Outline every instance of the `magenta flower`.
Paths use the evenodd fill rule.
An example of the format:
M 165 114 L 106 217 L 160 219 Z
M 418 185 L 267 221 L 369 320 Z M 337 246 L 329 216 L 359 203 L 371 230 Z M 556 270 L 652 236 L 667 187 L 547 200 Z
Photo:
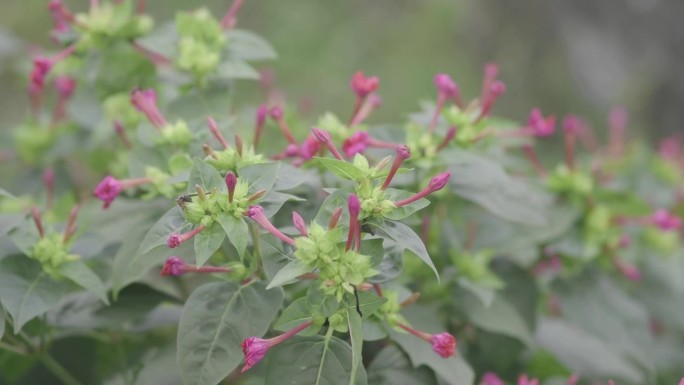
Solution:
M 68 10 L 65 6 L 62 0 L 50 0 L 48 4 L 48 8 L 54 23 L 54 28 L 50 34 L 53 40 L 57 41 L 59 36 L 63 34 L 69 30 L 69 21 L 73 16 Z
M 123 186 L 121 182 L 115 178 L 111 176 L 107 176 L 95 187 L 94 194 L 96 197 L 104 202 L 103 208 L 107 209 L 116 198 L 123 189 Z
M 539 380 L 537 379 L 532 379 L 527 377 L 529 376 L 525 375 L 521 375 L 518 379 L 517 385 L 539 385 Z
M 450 334 L 446 332 L 436 334 L 432 335 L 430 340 L 432 347 L 432 349 L 442 357 L 447 358 L 455 354 L 456 341 L 454 337 Z
M 298 152 L 302 159 L 306 161 L 311 159 L 319 152 L 321 148 L 321 144 L 318 140 L 314 135 L 309 135 L 304 141 L 299 148 Z
M 139 178 L 134 178 L 120 181 L 111 176 L 106 176 L 96 187 L 94 190 L 94 194 L 96 197 L 104 202 L 103 208 L 107 209 L 120 193 L 122 191 L 128 188 L 147 183 L 151 183 L 153 180 L 147 177 Z
M 268 114 L 268 108 L 264 103 L 258 107 L 256 111 L 255 128 L 254 132 L 253 145 L 255 149 L 258 147 L 263 130 L 264 125 Z
M 44 89 L 45 85 L 45 80 L 53 65 L 52 59 L 42 56 L 38 56 L 33 59 L 33 67 L 29 75 L 29 94 L 32 96 L 36 96 L 42 93 Z
M 498 98 L 505 93 L 506 89 L 505 83 L 497 80 L 492 83 L 489 87 L 488 91 L 485 95 L 481 102 L 481 106 L 482 105 L 480 114 L 477 120 L 478 121 L 489 114 L 495 103 Z
M 488 372 L 484 374 L 482 378 L 481 385 L 505 385 L 505 383 L 494 373 L 492 372 Z
M 682 148 L 681 144 L 677 138 L 671 136 L 662 140 L 659 144 L 659 154 L 662 159 L 671 160 L 677 160 L 681 157 L 682 153 Z
M 174 256 L 170 256 L 165 262 L 163 267 L 161 271 L 161 276 L 179 276 L 185 273 L 185 268 L 186 264 L 181 258 Z
M 279 230 L 270 222 L 266 216 L 262 207 L 257 205 L 254 205 L 249 207 L 247 211 L 247 216 L 256 222 L 266 230 L 272 234 L 277 238 L 291 245 L 295 246 L 295 241 L 283 233 Z
M 682 221 L 680 218 L 664 209 L 659 209 L 652 215 L 651 220 L 653 224 L 659 228 L 664 231 L 675 231 L 682 227 Z
M 203 230 L 206 226 L 201 225 L 187 233 L 180 234 L 172 233 L 167 239 L 167 246 L 170 248 L 174 248 L 178 247 L 183 243 L 187 241 L 192 238 Z
M 447 358 L 453 356 L 456 351 L 456 340 L 450 333 L 444 332 L 436 334 L 431 334 L 413 328 L 402 323 L 398 323 L 398 326 L 404 330 L 431 344 L 433 350 L 443 358 Z
M 546 137 L 552 135 L 555 131 L 555 116 L 551 115 L 545 118 L 542 114 L 540 108 L 534 108 L 531 112 L 528 118 L 528 128 L 533 135 L 539 137 Z
M 440 74 L 435 75 L 434 79 L 434 83 L 440 94 L 444 94 L 445 98 L 451 98 L 455 96 L 459 93 L 459 88 L 456 84 L 451 78 L 448 74 Z
M 61 97 L 67 99 L 71 97 L 76 87 L 76 81 L 73 77 L 67 76 L 59 76 L 55 78 L 55 86 L 60 96 Z
M 368 145 L 368 141 L 369 137 L 368 133 L 364 131 L 358 131 L 353 134 L 347 139 L 345 141 L 342 146 L 342 149 L 346 156 L 350 158 L 351 157 L 358 153 L 363 153 L 366 149 Z
M 157 103 L 157 96 L 154 89 L 140 90 L 136 89 L 131 92 L 131 102 L 136 109 L 141 112 L 144 113 L 152 125 L 159 130 L 168 125 L 166 120 L 158 108 Z
M 230 268 L 214 266 L 203 266 L 199 267 L 195 265 L 189 264 L 184 261 L 180 258 L 176 256 L 171 256 L 166 260 L 161 272 L 161 276 L 179 276 L 188 273 L 227 273 L 232 272 Z
M 245 365 L 241 371 L 243 373 L 251 368 L 263 359 L 267 353 L 269 349 L 285 341 L 311 325 L 312 321 L 307 321 L 285 333 L 270 339 L 264 339 L 256 337 L 249 337 L 244 340 L 241 345 L 245 359 Z
M 208 119 L 207 117 L 207 124 L 212 135 L 220 142 L 224 149 L 226 149 L 230 147 L 227 141 L 220 131 L 218 126 L 216 122 L 213 118 L 209 117 Z
M 402 164 L 406 159 L 410 158 L 411 154 L 409 146 L 403 146 L 397 148 L 395 157 L 391 168 L 381 188 L 384 190 L 388 187 L 396 173 Z
M 366 77 L 362 71 L 357 71 L 352 77 L 350 85 L 352 90 L 354 91 L 359 99 L 367 97 L 367 96 L 378 89 L 379 85 L 379 78 L 375 76 Z
M 563 120 L 562 125 L 563 130 L 565 134 L 577 134 L 580 130 L 582 125 L 580 120 L 577 116 L 573 115 L 566 115 Z
M 293 211 L 292 214 L 292 218 L 293 224 L 298 231 L 299 231 L 301 235 L 305 237 L 308 236 L 308 230 L 305 222 L 301 215 L 295 211 Z
M 394 202 L 396 206 L 399 207 L 409 204 L 418 200 L 432 193 L 440 190 L 445 187 L 448 182 L 450 178 L 451 174 L 450 172 L 444 172 L 439 174 L 431 179 L 427 187 L 412 196 L 401 201 Z

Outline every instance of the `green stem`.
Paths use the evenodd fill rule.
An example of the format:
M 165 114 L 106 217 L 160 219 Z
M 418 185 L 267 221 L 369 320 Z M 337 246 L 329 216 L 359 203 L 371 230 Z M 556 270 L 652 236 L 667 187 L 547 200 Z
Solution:
M 2 342 L 0 342 L 0 348 L 19 355 L 27 355 L 27 352 L 23 349 L 19 347 Z
M 322 355 L 321 360 L 319 367 L 316 381 L 316 385 L 320 384 L 321 376 L 327 352 L 328 346 L 332 336 L 334 330 L 332 327 L 328 327 L 327 334 L 326 332 L 324 346 Z
M 40 360 L 45 366 L 48 369 L 65 385 L 81 385 L 81 383 L 75 378 L 60 364 L 53 357 L 48 354 L 44 354 L 40 356 Z

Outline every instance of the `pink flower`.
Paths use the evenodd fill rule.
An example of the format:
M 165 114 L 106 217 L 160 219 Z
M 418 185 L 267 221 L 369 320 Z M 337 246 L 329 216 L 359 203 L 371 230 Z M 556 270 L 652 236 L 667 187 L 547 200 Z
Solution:
M 664 209 L 660 209 L 653 214 L 651 218 L 652 223 L 664 231 L 674 231 L 679 229 L 682 225 L 682 220 L 678 217 Z
M 506 90 L 506 85 L 501 81 L 497 80 L 492 82 L 483 98 L 481 102 L 482 105 L 480 114 L 478 120 L 488 115 L 490 112 L 496 101 Z
M 434 83 L 440 93 L 444 95 L 445 97 L 450 98 L 455 96 L 460 92 L 457 84 L 452 80 L 448 74 L 437 74 L 434 78 Z
M 582 125 L 580 120 L 577 116 L 573 115 L 568 115 L 564 117 L 562 125 L 563 131 L 567 134 L 577 134 L 580 130 Z
M 447 358 L 455 354 L 456 341 L 454 337 L 450 334 L 446 332 L 441 333 L 432 335 L 431 340 L 432 349 L 442 357 Z
M 659 145 L 659 154 L 661 158 L 669 160 L 677 160 L 682 154 L 682 148 L 680 142 L 674 137 L 669 137 L 662 140 Z
M 301 215 L 295 211 L 293 211 L 292 214 L 292 218 L 293 224 L 298 231 L 299 231 L 301 235 L 305 237 L 308 236 L 308 230 L 305 222 Z
M 304 141 L 301 145 L 298 152 L 303 160 L 308 160 L 312 159 L 321 148 L 321 144 L 315 136 L 309 135 Z
M 179 276 L 185 273 L 184 268 L 186 264 L 183 260 L 175 256 L 170 256 L 166 261 L 161 271 L 161 276 Z
M 456 341 L 452 334 L 445 332 L 436 334 L 432 334 L 421 331 L 402 323 L 398 323 L 398 326 L 404 330 L 431 344 L 433 350 L 443 358 L 447 358 L 455 354 Z
M 528 375 L 521 375 L 518 380 L 518 385 L 539 385 L 539 380 L 537 379 L 531 379 L 526 376 Z
M 76 87 L 76 81 L 73 77 L 67 76 L 60 76 L 55 79 L 55 86 L 60 96 L 61 97 L 67 99 L 71 97 Z
M 356 194 L 350 194 L 348 198 L 348 209 L 350 217 L 348 236 L 346 246 L 346 250 L 350 250 L 355 239 L 357 240 L 357 248 L 360 247 L 360 232 L 358 216 L 359 216 L 361 209 L 361 204 Z
M 379 78 L 375 76 L 366 77 L 362 71 L 357 71 L 352 77 L 350 85 L 351 85 L 351 89 L 355 92 L 358 98 L 364 98 L 373 92 L 376 91 L 379 86 Z
M 411 154 L 409 146 L 403 145 L 405 146 L 398 147 L 396 151 L 397 155 L 395 156 L 394 161 L 390 170 L 382 186 L 383 190 L 387 188 L 391 182 L 391 181 L 402 164 L 406 159 L 410 158 Z
M 192 238 L 203 230 L 206 226 L 201 225 L 187 233 L 179 234 L 174 233 L 170 235 L 167 239 L 167 246 L 170 248 L 174 248 L 178 247 L 183 243 L 187 241 Z
M 315 127 L 311 129 L 313 134 L 320 143 L 326 146 L 329 151 L 333 154 L 333 156 L 339 160 L 344 160 L 343 158 L 332 141 L 331 135 L 326 131 Z
M 531 112 L 528 118 L 528 127 L 533 135 L 539 137 L 546 137 L 552 135 L 555 131 L 555 116 L 551 115 L 545 118 L 542 114 L 540 108 L 534 108 Z
M 266 216 L 262 207 L 257 205 L 254 205 L 249 207 L 246 214 L 250 218 L 256 222 L 266 230 L 272 234 L 279 239 L 291 245 L 295 245 L 295 241 L 283 233 L 279 230 L 270 222 Z
M 363 153 L 366 149 L 368 145 L 368 141 L 369 137 L 368 133 L 364 131 L 357 131 L 348 138 L 343 144 L 342 149 L 346 156 L 350 158 L 351 157 L 358 153 Z
M 249 337 L 244 340 L 241 345 L 243 353 L 245 357 L 245 365 L 241 371 L 243 373 L 251 368 L 263 359 L 269 350 L 271 348 L 285 341 L 311 325 L 312 321 L 306 321 L 300 325 L 276 337 L 269 339 L 264 339 L 257 337 Z
M 38 56 L 33 59 L 33 68 L 29 75 L 29 93 L 34 96 L 40 94 L 44 90 L 45 84 L 45 80 L 53 65 L 52 59 L 42 56 Z
M 278 106 L 273 106 L 268 112 L 269 115 L 272 119 L 277 120 L 281 119 L 283 116 L 283 111 L 282 107 Z
M 157 96 L 154 89 L 141 90 L 137 89 L 132 91 L 131 96 L 131 102 L 137 110 L 145 114 L 150 122 L 155 128 L 160 129 L 164 128 L 167 124 L 166 120 L 158 108 L 157 103 Z
M 440 190 L 445 187 L 448 182 L 450 178 L 451 174 L 450 172 L 444 172 L 439 174 L 431 179 L 427 187 L 410 197 L 400 201 L 395 202 L 396 207 L 400 207 L 409 204 L 418 200 L 432 193 Z
M 488 372 L 484 374 L 482 378 L 481 385 L 505 385 L 505 383 L 494 373 L 492 372 Z
M 107 209 L 116 198 L 122 190 L 123 186 L 121 182 L 115 178 L 111 176 L 107 176 L 95 187 L 94 194 L 96 197 L 104 202 L 103 208 Z

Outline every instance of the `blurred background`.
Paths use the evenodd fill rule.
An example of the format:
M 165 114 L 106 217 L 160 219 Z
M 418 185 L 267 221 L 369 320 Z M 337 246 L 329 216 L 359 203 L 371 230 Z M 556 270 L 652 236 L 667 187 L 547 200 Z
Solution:
M 509 90 L 496 106 L 498 114 L 520 121 L 524 120 L 532 106 L 540 106 L 544 112 L 560 115 L 572 112 L 589 119 L 600 133 L 604 128 L 608 110 L 615 105 L 624 105 L 630 113 L 630 130 L 653 139 L 684 130 L 684 0 L 533 0 L 521 1 L 499 0 L 247 0 L 241 12 L 238 26 L 259 33 L 272 43 L 280 55 L 278 60 L 263 67 L 275 69 L 278 86 L 285 91 L 290 101 L 298 100 L 310 104 L 315 113 L 331 110 L 346 116 L 352 108 L 353 98 L 348 86 L 349 77 L 358 69 L 380 76 L 384 104 L 375 119 L 391 122 L 402 122 L 408 113 L 418 109 L 417 100 L 435 98 L 432 76 L 439 71 L 449 73 L 459 84 L 466 98 L 476 97 L 479 92 L 483 63 L 497 62 Z M 29 53 L 45 47 L 53 49 L 48 36 L 52 23 L 47 10 L 47 0 L 1 0 L 0 5 L 0 127 L 5 130 L 24 118 L 27 108 L 26 84 Z M 219 18 L 230 4 L 230 0 L 148 0 L 149 8 L 159 23 L 172 17 L 175 10 L 208 6 Z M 255 82 L 242 82 L 238 90 L 245 103 L 261 102 Z M 85 9 L 87 0 L 66 0 L 73 10 Z

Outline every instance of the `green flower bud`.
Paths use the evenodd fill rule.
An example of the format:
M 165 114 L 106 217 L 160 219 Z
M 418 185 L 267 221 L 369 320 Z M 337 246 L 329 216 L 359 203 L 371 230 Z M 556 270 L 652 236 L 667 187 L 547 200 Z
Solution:
M 158 143 L 165 144 L 184 146 L 187 145 L 191 141 L 193 136 L 186 123 L 182 120 L 178 120 L 175 124 L 170 124 L 163 128 L 161 132 L 161 139 Z
M 199 224 L 205 216 L 205 210 L 201 202 L 194 201 L 192 202 L 182 204 L 183 212 L 185 217 L 190 223 L 195 224 Z
M 328 320 L 330 327 L 336 331 L 342 333 L 348 333 L 348 324 L 346 314 L 343 312 L 338 311 L 338 312 L 329 317 Z

